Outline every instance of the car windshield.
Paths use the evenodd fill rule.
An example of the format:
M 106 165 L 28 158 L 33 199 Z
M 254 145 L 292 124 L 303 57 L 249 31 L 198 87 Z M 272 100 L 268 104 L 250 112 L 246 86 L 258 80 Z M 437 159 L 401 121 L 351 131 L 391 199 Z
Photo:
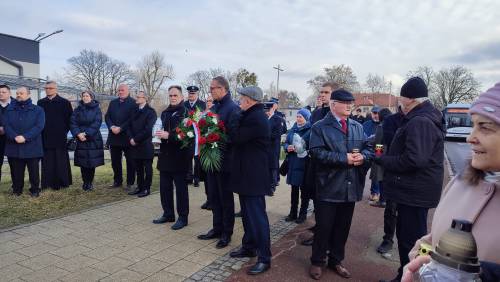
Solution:
M 446 116 L 446 120 L 447 128 L 462 127 L 472 127 L 472 124 L 471 119 L 469 114 L 465 113 L 447 113 Z

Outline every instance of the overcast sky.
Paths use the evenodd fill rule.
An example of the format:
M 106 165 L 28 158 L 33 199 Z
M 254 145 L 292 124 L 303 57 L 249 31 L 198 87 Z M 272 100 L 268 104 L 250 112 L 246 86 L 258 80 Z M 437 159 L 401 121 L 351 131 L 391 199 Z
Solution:
M 276 79 L 275 65 L 280 64 L 285 69 L 280 78 L 280 87 L 297 92 L 302 99 L 312 94 L 305 81 L 321 73 L 324 66 L 346 64 L 352 67 L 362 86 L 368 73 L 375 73 L 391 80 L 397 93 L 408 71 L 422 65 L 429 65 L 436 69 L 459 64 L 471 69 L 482 84 L 482 89 L 488 88 L 500 79 L 500 1 L 456 0 L 411 1 L 397 0 L 371 1 L 366 0 L 336 1 L 297 0 L 283 1 L 260 0 L 142 1 L 1 1 L 0 32 L 33 39 L 38 33 L 64 29 L 63 33 L 52 36 L 41 42 L 41 77 L 62 72 L 68 58 L 77 55 L 81 49 L 99 50 L 134 67 L 140 58 L 156 49 L 164 54 L 168 63 L 173 65 L 176 77 L 170 84 L 183 82 L 188 75 L 198 70 L 218 67 L 233 70 L 243 67 L 257 74 L 261 88 L 268 88 Z

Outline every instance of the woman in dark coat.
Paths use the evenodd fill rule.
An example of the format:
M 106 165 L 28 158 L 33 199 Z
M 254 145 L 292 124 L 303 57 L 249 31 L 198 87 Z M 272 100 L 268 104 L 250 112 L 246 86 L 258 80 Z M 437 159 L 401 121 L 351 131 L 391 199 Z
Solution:
M 306 167 L 308 159 L 307 152 L 303 152 L 303 150 L 307 150 L 309 142 L 311 124 L 308 122 L 311 114 L 307 109 L 301 109 L 297 114 L 297 121 L 290 130 L 287 135 L 286 141 L 284 144 L 284 149 L 287 153 L 288 163 L 288 170 L 286 182 L 287 184 L 291 185 L 291 207 L 289 215 L 284 219 L 287 221 L 295 221 L 300 224 L 306 220 L 308 205 L 309 202 L 305 187 L 305 177 Z M 298 143 L 294 143 L 294 135 L 297 134 L 303 141 L 302 145 L 304 149 L 297 148 Z M 299 192 L 300 190 L 301 205 L 298 218 L 297 216 L 298 206 L 299 202 Z
M 76 149 L 74 153 L 74 165 L 80 167 L 83 181 L 83 190 L 88 191 L 93 189 L 93 181 L 95 173 L 95 168 L 104 164 L 104 155 L 103 140 L 100 132 L 100 128 L 102 121 L 102 113 L 100 109 L 98 101 L 94 100 L 93 94 L 85 90 L 81 95 L 81 100 L 78 107 L 76 108 L 71 117 L 70 128 L 72 134 L 77 142 Z
M 371 206 L 381 207 L 385 207 L 385 200 L 383 196 L 383 188 L 382 184 L 383 176 L 383 168 L 379 165 L 375 163 L 372 163 L 370 178 L 372 182 L 378 182 L 379 188 L 380 197 L 375 201 L 368 201 Z M 376 129 L 375 128 L 375 133 L 373 142 L 374 146 L 383 145 L 381 153 L 387 148 L 387 141 L 383 139 L 384 135 L 383 128 L 383 123 L 385 118 L 393 113 L 387 108 L 382 108 L 379 113 L 379 123 Z
M 181 143 L 177 138 L 175 129 L 179 124 L 187 115 L 187 111 L 182 103 L 183 99 L 181 86 L 171 86 L 169 89 L 170 105 L 162 112 L 161 117 L 163 129 L 156 132 L 155 135 L 161 139 L 160 152 L 158 157 L 157 168 L 160 172 L 160 194 L 163 211 L 163 215 L 157 219 L 153 220 L 153 223 L 158 224 L 175 221 L 175 217 L 173 195 L 174 184 L 175 184 L 178 221 L 170 228 L 177 230 L 185 227 L 188 223 L 189 203 L 187 183 L 185 177 L 191 164 L 192 154 L 192 147 L 181 148 Z

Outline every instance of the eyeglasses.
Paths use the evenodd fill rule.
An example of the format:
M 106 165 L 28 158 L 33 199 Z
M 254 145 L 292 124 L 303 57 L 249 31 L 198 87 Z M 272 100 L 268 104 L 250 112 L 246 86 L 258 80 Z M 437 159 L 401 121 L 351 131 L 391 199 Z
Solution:
M 169 97 L 179 97 L 179 95 L 174 95 L 176 94 L 173 95 L 169 95 Z
M 343 101 L 333 100 L 333 102 L 343 104 L 347 106 L 351 106 L 353 105 L 353 101 Z
M 57 89 L 54 87 L 44 87 L 44 89 L 50 90 L 53 89 Z
M 146 97 L 144 96 L 136 96 L 136 99 L 142 98 L 140 99 L 146 99 Z
M 318 93 L 323 94 L 330 94 L 330 92 L 328 91 L 321 91 Z
M 219 86 L 215 87 L 210 87 L 210 91 L 214 91 L 212 90 L 223 88 Z

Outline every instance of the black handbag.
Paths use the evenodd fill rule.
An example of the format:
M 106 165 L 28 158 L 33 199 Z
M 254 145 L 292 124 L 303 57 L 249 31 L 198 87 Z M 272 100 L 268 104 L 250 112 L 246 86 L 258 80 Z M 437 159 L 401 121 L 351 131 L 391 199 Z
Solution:
M 289 166 L 288 159 L 288 155 L 284 160 L 279 168 L 279 172 L 281 176 L 286 176 L 288 172 Z
M 67 142 L 67 147 L 68 151 L 75 151 L 77 146 L 77 142 L 75 138 L 70 138 Z

